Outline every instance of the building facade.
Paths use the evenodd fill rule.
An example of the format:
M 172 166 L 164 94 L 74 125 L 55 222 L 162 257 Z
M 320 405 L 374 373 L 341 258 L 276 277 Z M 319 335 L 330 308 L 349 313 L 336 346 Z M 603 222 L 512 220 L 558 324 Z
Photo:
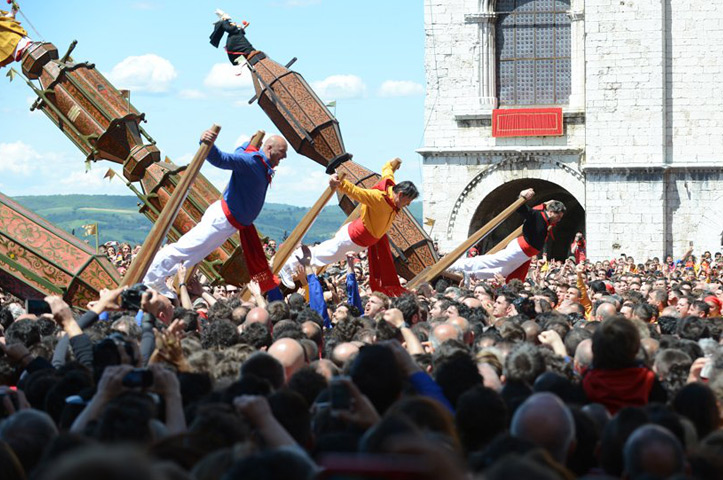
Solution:
M 547 250 L 557 258 L 565 257 L 576 231 L 585 232 L 589 258 L 602 259 L 625 253 L 643 261 L 650 256 L 681 255 L 693 241 L 696 251 L 720 251 L 723 240 L 723 54 L 723 3 L 698 0 L 425 0 L 425 58 L 427 91 L 424 147 L 417 151 L 423 156 L 424 216 L 436 221 L 429 234 L 448 252 L 516 199 L 522 189 L 534 187 L 537 201 L 564 200 L 569 210 Z M 562 136 L 492 137 L 492 109 L 551 107 L 562 107 L 564 127 Z M 522 223 L 515 214 L 479 245 L 484 252 Z

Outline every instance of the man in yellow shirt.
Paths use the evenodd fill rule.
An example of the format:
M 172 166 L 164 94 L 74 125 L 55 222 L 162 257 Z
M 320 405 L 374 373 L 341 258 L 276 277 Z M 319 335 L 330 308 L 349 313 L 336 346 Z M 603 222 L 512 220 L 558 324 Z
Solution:
M 32 42 L 28 36 L 26 31 L 15 18 L 18 9 L 16 4 L 12 2 L 12 8 L 10 13 L 0 9 L 0 67 L 4 66 L 14 61 L 20 61 L 26 49 L 30 46 Z
M 311 253 L 310 266 L 319 267 L 343 260 L 348 252 L 359 252 L 370 247 L 389 248 L 386 234 L 400 210 L 410 204 L 420 194 L 413 182 L 405 181 L 395 184 L 394 179 L 394 172 L 402 162 L 398 160 L 392 160 L 384 165 L 380 182 L 370 189 L 359 188 L 347 180 L 340 180 L 337 174 L 332 175 L 329 180 L 330 187 L 362 205 L 359 218 L 343 226 L 332 239 L 310 248 Z M 291 256 L 282 269 L 279 275 L 286 286 L 293 288 L 293 273 L 298 267 L 301 250 L 297 250 Z M 389 257 L 379 257 L 370 248 L 370 277 L 377 277 L 371 264 L 373 260 L 383 258 L 382 263 L 390 260 L 393 267 L 393 259 L 389 251 Z M 374 279 L 369 280 L 374 290 Z

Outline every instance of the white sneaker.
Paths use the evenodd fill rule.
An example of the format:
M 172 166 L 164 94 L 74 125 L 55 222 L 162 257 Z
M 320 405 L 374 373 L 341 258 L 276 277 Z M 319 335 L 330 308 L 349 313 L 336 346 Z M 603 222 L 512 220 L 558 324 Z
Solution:
M 290 261 L 287 261 L 280 271 L 278 275 L 284 285 L 285 286 L 290 289 L 295 289 L 295 283 L 293 279 L 293 274 Z

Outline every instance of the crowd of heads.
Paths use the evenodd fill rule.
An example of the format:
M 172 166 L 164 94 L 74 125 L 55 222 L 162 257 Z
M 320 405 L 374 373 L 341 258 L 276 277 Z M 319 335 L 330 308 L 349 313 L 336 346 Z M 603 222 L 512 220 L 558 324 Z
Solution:
M 723 468 L 720 402 L 723 398 L 723 351 L 719 346 L 723 329 L 723 260 L 706 252 L 699 260 L 690 255 L 678 262 L 652 258 L 641 264 L 622 256 L 602 263 L 536 259 L 525 282 L 444 277 L 395 299 L 369 289 L 367 261 L 363 252 L 319 274 L 326 310 L 311 309 L 307 291 L 286 292 L 285 299 L 269 302 L 256 292 L 247 299 L 242 288 L 232 285 L 208 285 L 199 274 L 189 281 L 190 305 L 149 292 L 143 295 L 143 313 L 119 308 L 119 292 L 103 292 L 93 308 L 106 311 L 98 321 L 49 298 L 53 314 L 29 315 L 22 301 L 4 292 L 1 297 L 0 398 L 5 418 L 0 425 L 0 466 L 3 478 L 212 479 L 338 478 L 336 474 L 370 475 L 372 470 L 386 472 L 387 478 L 571 478 L 592 475 L 632 478 L 720 478 Z M 348 297 L 348 275 L 355 276 L 361 298 L 361 309 Z

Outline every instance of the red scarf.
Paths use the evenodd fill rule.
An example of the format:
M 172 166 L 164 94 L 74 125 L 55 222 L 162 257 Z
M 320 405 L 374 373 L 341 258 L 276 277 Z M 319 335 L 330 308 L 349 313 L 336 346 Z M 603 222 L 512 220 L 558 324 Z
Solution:
M 395 266 L 387 234 L 378 239 L 372 236 L 364 226 L 359 217 L 348 226 L 351 240 L 358 245 L 368 247 L 369 273 L 370 278 L 369 284 L 372 291 L 381 292 L 391 297 L 398 297 L 408 292 L 400 285 Z M 381 180 L 371 188 L 386 193 L 389 187 L 396 185 L 393 180 L 387 178 Z M 385 195 L 384 199 L 391 206 L 395 212 L 399 211 L 393 200 Z
M 527 243 L 522 234 L 517 240 L 522 250 L 530 259 L 521 265 L 506 277 L 506 283 L 509 283 L 513 279 L 518 279 L 522 282 L 524 282 L 528 273 L 532 258 L 541 252 Z M 544 204 L 539 204 L 532 209 L 537 210 L 542 210 L 541 214 L 548 228 L 548 236 L 551 235 L 550 229 L 549 220 L 544 211 Z

